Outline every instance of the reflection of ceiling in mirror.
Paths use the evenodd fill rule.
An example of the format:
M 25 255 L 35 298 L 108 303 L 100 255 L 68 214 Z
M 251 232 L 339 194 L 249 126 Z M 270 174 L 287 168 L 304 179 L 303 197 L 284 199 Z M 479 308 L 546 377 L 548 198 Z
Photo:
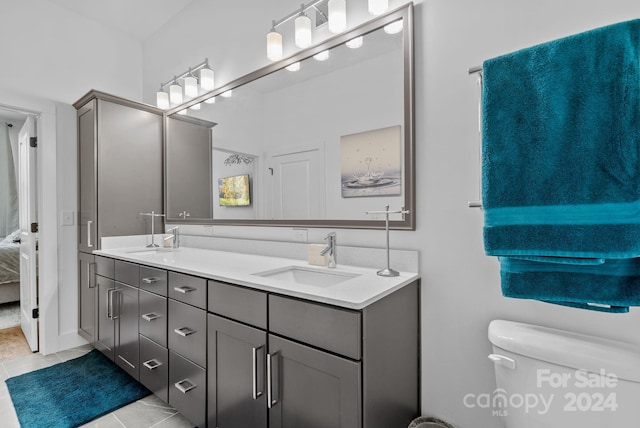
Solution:
M 310 57 L 302 61 L 300 71 L 292 72 L 282 69 L 268 75 L 263 76 L 244 85 L 234 89 L 232 97 L 226 98 L 219 96 L 215 97 L 215 103 L 209 104 L 205 102 L 200 104 L 200 110 L 188 109 L 188 115 L 210 120 L 226 105 L 230 102 L 235 103 L 240 99 L 251 98 L 258 94 L 264 94 L 295 85 L 321 75 L 325 75 L 372 59 L 394 51 L 398 53 L 400 62 L 402 61 L 403 41 L 402 32 L 394 34 L 388 34 L 380 28 L 364 35 L 364 44 L 358 49 L 347 48 L 343 43 L 331 49 L 328 60 L 319 61 Z

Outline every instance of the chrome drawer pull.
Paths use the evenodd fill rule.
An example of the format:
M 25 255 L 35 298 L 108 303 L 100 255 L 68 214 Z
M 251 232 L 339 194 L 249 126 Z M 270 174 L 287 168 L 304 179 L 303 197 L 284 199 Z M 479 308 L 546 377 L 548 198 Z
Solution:
M 187 286 L 181 286 L 179 287 L 174 287 L 174 290 L 180 293 L 181 293 L 185 294 L 189 292 L 196 291 L 196 288 L 191 287 Z
M 196 333 L 196 330 L 191 329 L 187 327 L 184 327 L 180 328 L 174 329 L 174 332 L 179 335 L 185 337 L 186 337 L 194 333 Z
M 144 314 L 140 317 L 146 321 L 150 322 L 156 319 L 161 317 L 162 316 L 154 313 L 147 313 L 149 314 Z
M 267 380 L 267 404 L 269 409 L 273 408 L 278 402 L 278 400 L 274 398 L 273 389 L 273 385 L 274 381 L 273 372 L 272 358 L 278 356 L 275 352 L 274 354 L 266 354 Z
M 188 379 L 185 379 L 175 383 L 174 386 L 181 392 L 185 394 L 196 387 L 196 385 L 191 383 Z
M 155 283 L 159 281 L 159 279 L 154 277 L 149 277 L 147 278 L 142 278 L 142 281 L 147 284 L 151 284 Z
M 162 363 L 161 363 L 155 359 L 151 359 L 151 360 L 144 362 L 143 363 L 144 366 L 150 370 L 156 369 L 158 367 L 162 365 Z

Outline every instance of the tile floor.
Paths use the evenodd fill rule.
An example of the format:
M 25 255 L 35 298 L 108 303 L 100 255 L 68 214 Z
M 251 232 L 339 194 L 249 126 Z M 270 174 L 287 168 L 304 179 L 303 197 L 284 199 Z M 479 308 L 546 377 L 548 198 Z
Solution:
M 84 428 L 190 428 L 194 426 L 175 410 L 155 396 L 150 395 L 82 426 Z M 92 347 L 88 345 L 48 355 L 34 354 L 0 361 L 0 419 L 3 428 L 20 428 L 19 424 L 8 390 L 4 381 L 8 378 L 49 366 L 81 356 L 90 351 Z

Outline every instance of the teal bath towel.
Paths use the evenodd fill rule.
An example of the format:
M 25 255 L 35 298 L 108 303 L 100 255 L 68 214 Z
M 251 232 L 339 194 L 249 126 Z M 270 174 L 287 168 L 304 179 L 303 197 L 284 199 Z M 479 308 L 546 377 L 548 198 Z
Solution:
M 527 255 L 598 258 L 640 257 L 640 19 L 601 28 L 554 41 L 485 61 L 483 65 L 482 127 L 483 141 L 483 204 L 485 219 L 485 249 L 488 255 Z
M 482 124 L 483 143 L 482 193 L 485 222 L 484 241 L 486 254 L 500 256 L 502 288 L 504 296 L 536 299 L 564 305 L 613 312 L 626 312 L 629 306 L 640 305 L 640 275 L 633 268 L 640 262 L 640 209 L 640 19 L 589 31 L 488 60 L 483 65 Z M 618 263 L 627 267 L 613 274 Z

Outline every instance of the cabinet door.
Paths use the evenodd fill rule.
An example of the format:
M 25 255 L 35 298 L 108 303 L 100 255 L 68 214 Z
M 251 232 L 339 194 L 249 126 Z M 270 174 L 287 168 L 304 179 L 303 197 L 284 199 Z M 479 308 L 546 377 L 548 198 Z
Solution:
M 78 249 L 87 253 L 99 248 L 97 244 L 97 201 L 96 197 L 97 179 L 95 164 L 96 142 L 97 135 L 96 128 L 96 116 L 95 99 L 78 110 L 78 159 L 79 163 L 78 180 L 79 213 L 78 218 Z
M 95 266 L 93 254 L 78 253 L 79 261 L 79 287 L 78 322 L 79 328 L 78 333 L 89 342 L 93 344 L 97 338 L 97 316 L 96 309 L 97 299 L 95 275 L 94 270 Z
M 115 319 L 116 317 L 115 332 L 116 345 L 115 352 L 115 362 L 135 379 L 139 379 L 139 367 L 138 306 L 139 298 L 138 293 L 138 289 L 116 281 L 116 298 Z
M 220 428 L 247 427 L 261 428 L 267 426 L 267 411 L 265 374 L 266 348 L 266 332 L 210 314 L 208 314 L 208 361 L 207 365 L 208 389 L 208 426 Z
M 98 201 L 98 237 L 148 234 L 151 230 L 151 217 L 141 216 L 141 212 L 163 212 L 162 146 L 162 115 L 140 110 L 136 108 L 98 99 L 98 134 L 97 141 L 98 163 L 97 180 L 99 184 Z M 163 231 L 163 222 L 155 218 L 155 231 Z
M 114 335 L 114 302 L 115 282 L 111 279 L 96 275 L 95 277 L 98 296 L 97 300 L 98 316 L 98 331 L 97 340 L 95 346 L 108 357 L 112 360 L 114 359 L 114 348 L 115 344 Z
M 269 420 L 269 428 L 361 428 L 361 372 L 359 363 L 314 349 L 270 334 L 269 340 L 267 400 L 270 401 Z

